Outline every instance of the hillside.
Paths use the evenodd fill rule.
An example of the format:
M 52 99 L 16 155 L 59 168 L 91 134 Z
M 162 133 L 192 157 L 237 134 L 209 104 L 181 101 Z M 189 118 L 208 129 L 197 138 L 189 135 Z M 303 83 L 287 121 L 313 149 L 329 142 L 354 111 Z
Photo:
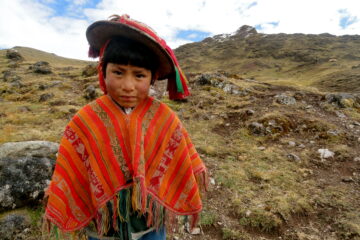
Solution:
M 216 51 L 215 39 L 207 39 L 202 42 L 180 47 L 177 52 L 188 74 L 192 94 L 187 101 L 171 101 L 165 97 L 161 99 L 176 111 L 190 134 L 198 151 L 208 167 L 211 179 L 210 189 L 204 198 L 204 210 L 202 214 L 200 235 L 193 235 L 185 232 L 175 233 L 177 239 L 206 239 L 273 240 L 277 239 L 296 240 L 356 240 L 360 239 L 360 114 L 360 95 L 353 93 L 338 93 L 328 94 L 311 88 L 312 84 L 294 84 L 290 81 L 282 81 L 280 85 L 269 83 L 276 72 L 256 65 L 254 69 L 241 65 L 248 61 L 254 61 L 259 58 L 272 60 L 271 51 L 261 50 L 255 59 L 231 51 L 232 46 L 228 46 L 229 59 L 217 53 L 217 58 L 223 58 L 222 71 L 209 71 L 215 69 L 215 52 L 225 51 L 222 44 Z M 2 75 L 0 82 L 0 144 L 13 141 L 44 140 L 59 142 L 65 125 L 79 108 L 100 94 L 96 77 L 87 66 L 88 62 L 65 59 L 29 48 L 16 48 L 24 59 L 17 61 L 9 60 L 4 49 L 0 51 L 0 68 Z M 0 234 L 3 220 L 11 213 L 25 212 L 31 216 L 32 224 L 27 231 L 12 234 L 13 239 L 38 239 L 40 235 L 40 217 L 43 209 L 37 205 L 24 208 L 0 212 Z M 282 64 L 281 74 L 300 63 L 289 57 L 280 57 L 277 62 Z M 156 95 L 163 96 L 164 82 L 158 82 L 155 86 Z M 193 67 L 190 62 L 208 55 L 206 61 Z M 344 58 L 329 51 L 328 56 L 337 58 L 337 65 Z M 42 74 L 36 71 L 38 65 L 44 67 Z M 324 59 L 322 66 L 334 63 Z M 35 64 L 46 59 L 49 64 Z M 198 45 L 198 50 L 185 50 Z M 310 77 L 312 72 L 302 72 Z M 231 56 L 236 54 L 238 63 Z M 208 41 L 210 48 L 203 47 Z M 319 85 L 330 91 L 325 85 Z M 270 78 L 266 79 L 267 70 Z
M 326 34 L 315 35 L 295 34 L 260 34 L 253 28 L 249 26 L 243 26 L 233 34 L 223 34 L 207 38 L 200 42 L 186 44 L 177 48 L 175 52 L 185 71 L 190 72 L 216 71 L 220 70 L 240 74 L 249 78 L 254 78 L 271 83 L 316 88 L 322 91 L 337 92 L 360 92 L 360 35 L 337 36 Z

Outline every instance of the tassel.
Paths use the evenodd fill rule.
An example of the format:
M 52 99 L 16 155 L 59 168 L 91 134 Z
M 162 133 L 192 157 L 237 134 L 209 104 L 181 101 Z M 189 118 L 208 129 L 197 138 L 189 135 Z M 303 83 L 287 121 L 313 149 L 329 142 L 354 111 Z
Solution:
M 88 52 L 88 56 L 91 58 L 95 58 L 99 57 L 99 50 L 95 49 L 94 47 L 90 46 Z
M 113 220 L 112 225 L 114 230 L 117 232 L 119 231 L 117 220 L 118 206 L 118 198 L 116 194 L 113 199 Z
M 177 93 L 184 93 L 184 90 L 182 84 L 181 79 L 178 68 L 175 65 L 174 67 L 176 75 L 176 81 Z
M 154 200 L 149 196 L 148 204 L 149 204 L 147 212 L 148 213 L 147 218 L 147 227 L 148 227 L 152 226 L 153 222 L 154 213 L 153 213 L 154 211 L 153 209 L 154 205 L 153 207 Z

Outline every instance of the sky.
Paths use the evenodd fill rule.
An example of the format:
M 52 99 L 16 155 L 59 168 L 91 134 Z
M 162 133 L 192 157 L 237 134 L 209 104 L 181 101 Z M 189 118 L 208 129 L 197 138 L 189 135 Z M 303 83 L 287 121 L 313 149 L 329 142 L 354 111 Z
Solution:
M 132 18 L 145 23 L 150 26 L 174 49 L 183 44 L 199 41 L 218 34 L 231 34 L 244 25 L 254 26 L 258 32 L 267 34 L 278 33 L 297 33 L 312 34 L 329 33 L 335 35 L 348 35 L 360 34 L 360 0 L 175 0 L 36 0 L 0 0 L 0 49 L 5 49 L 17 46 L 31 47 L 65 57 L 88 60 L 88 45 L 85 35 L 86 28 L 92 23 L 98 20 L 104 20 L 113 14 L 128 14 Z

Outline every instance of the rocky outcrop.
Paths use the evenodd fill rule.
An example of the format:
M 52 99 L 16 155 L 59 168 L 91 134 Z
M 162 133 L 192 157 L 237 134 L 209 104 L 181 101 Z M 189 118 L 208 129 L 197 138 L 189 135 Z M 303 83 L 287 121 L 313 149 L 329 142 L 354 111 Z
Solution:
M 14 61 L 19 61 L 23 60 L 23 58 L 19 52 L 15 49 L 8 49 L 6 52 L 6 57 L 11 60 Z
M 30 69 L 35 73 L 44 74 L 48 74 L 52 73 L 52 71 L 50 67 L 50 64 L 48 62 L 44 61 L 39 61 L 29 67 L 29 69 Z
M 0 146 L 0 211 L 8 209 L 12 209 L 24 206 L 30 206 L 39 203 L 43 197 L 45 188 L 46 188 L 51 177 L 58 147 L 57 143 L 42 141 L 28 141 L 26 142 L 12 142 L 6 143 Z
M 82 76 L 88 77 L 95 76 L 97 73 L 97 69 L 95 65 L 91 64 L 88 65 L 84 68 L 82 72 Z

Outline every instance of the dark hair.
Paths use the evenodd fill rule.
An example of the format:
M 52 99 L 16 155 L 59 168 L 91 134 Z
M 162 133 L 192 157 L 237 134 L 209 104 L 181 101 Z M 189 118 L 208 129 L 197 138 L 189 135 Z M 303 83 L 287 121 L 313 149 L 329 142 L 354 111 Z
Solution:
M 124 38 L 116 37 L 111 39 L 108 45 L 105 50 L 103 57 L 103 64 L 102 68 L 104 77 L 106 77 L 106 68 L 108 63 L 120 64 L 127 65 L 132 65 L 150 70 L 153 78 L 159 65 L 158 57 L 149 49 L 143 44 L 137 42 L 133 40 L 131 40 Z

